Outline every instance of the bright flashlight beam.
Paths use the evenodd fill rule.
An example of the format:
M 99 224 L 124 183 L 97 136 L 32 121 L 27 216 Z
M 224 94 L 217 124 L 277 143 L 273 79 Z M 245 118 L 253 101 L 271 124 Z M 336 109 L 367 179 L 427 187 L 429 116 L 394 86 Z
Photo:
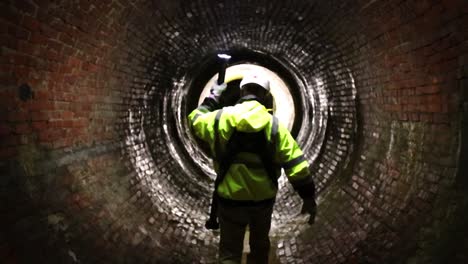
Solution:
M 231 58 L 231 56 L 226 54 L 218 54 L 217 56 L 222 59 L 223 59 L 227 60 Z

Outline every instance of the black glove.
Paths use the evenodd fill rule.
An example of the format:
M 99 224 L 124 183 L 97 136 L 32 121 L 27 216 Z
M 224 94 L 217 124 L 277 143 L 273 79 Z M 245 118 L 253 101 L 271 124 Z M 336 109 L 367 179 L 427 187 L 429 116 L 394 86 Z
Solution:
M 206 97 L 205 98 L 199 108 L 202 107 L 206 110 L 211 111 L 209 112 L 214 111 L 223 107 L 221 98 L 223 94 L 226 89 L 227 85 L 224 83 L 220 85 L 219 85 L 215 83 L 211 89 L 210 94 Z
M 301 210 L 301 214 L 303 214 L 308 213 L 310 216 L 308 222 L 311 226 L 315 221 L 315 220 L 317 209 L 316 203 L 314 198 L 305 198 L 307 199 L 303 199 L 303 205 Z

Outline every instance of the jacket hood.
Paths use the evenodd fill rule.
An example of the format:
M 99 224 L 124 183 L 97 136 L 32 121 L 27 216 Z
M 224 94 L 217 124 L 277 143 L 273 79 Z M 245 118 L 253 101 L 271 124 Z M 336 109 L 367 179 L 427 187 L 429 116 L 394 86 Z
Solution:
M 237 105 L 234 107 L 236 124 L 236 130 L 243 132 L 257 132 L 263 129 L 268 124 L 271 119 L 271 116 L 263 105 L 258 102 L 254 100 L 250 100 L 252 101 L 247 101 Z

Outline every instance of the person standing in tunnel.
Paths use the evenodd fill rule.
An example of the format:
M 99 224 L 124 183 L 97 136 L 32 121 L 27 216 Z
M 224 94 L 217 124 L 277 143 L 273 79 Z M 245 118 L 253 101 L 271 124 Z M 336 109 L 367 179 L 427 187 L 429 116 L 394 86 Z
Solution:
M 271 115 L 265 106 L 269 95 L 271 98 L 269 81 L 260 75 L 250 75 L 243 78 L 240 84 L 240 98 L 234 106 L 224 107 L 220 104 L 221 98 L 227 87 L 226 83 L 214 84 L 210 92 L 201 105 L 190 113 L 188 117 L 192 132 L 199 138 L 209 144 L 213 155 L 215 171 L 217 172 L 214 194 L 220 228 L 219 263 L 241 263 L 243 243 L 246 227 L 249 226 L 250 234 L 249 244 L 251 251 L 247 258 L 247 262 L 260 264 L 267 263 L 270 248 L 269 233 L 273 208 L 278 187 L 277 181 L 283 167 L 289 181 L 303 200 L 302 212 L 310 213 L 309 223 L 313 223 L 316 215 L 315 186 L 309 170 L 309 165 L 297 143 L 285 126 L 278 122 L 277 118 Z M 207 223 L 207 228 L 216 229 L 216 225 Z

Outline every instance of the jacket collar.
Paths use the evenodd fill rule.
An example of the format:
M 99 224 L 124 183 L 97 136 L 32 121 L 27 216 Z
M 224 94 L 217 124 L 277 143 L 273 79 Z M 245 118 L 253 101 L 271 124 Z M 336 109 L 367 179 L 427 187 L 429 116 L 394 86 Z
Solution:
M 262 104 L 258 98 L 257 96 L 253 95 L 248 95 L 241 97 L 237 102 L 238 104 L 241 103 L 248 101 L 250 101 L 254 100 L 260 103 L 261 104 Z

